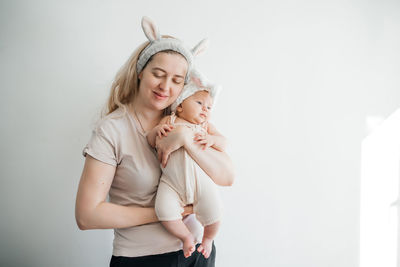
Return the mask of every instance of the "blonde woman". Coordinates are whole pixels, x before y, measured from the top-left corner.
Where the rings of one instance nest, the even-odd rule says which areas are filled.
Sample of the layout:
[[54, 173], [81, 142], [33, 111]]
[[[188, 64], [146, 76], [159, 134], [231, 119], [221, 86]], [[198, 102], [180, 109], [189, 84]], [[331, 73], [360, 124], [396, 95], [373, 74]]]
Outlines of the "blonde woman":
[[[165, 36], [160, 36], [154, 23], [147, 18], [143, 18], [142, 27], [149, 41], [139, 47], [117, 74], [111, 89], [106, 116], [99, 121], [83, 153], [86, 157], [76, 199], [76, 220], [80, 229], [114, 229], [113, 255], [109, 266], [185, 266], [215, 266], [215, 246], [209, 258], [205, 259], [201, 253], [195, 252], [190, 258], [185, 258], [182, 251], [182, 242], [176, 237], [166, 231], [157, 218], [154, 208], [155, 198], [161, 173], [160, 162], [165, 166], [168, 162], [168, 155], [183, 146], [189, 154], [217, 185], [228, 186], [233, 183], [232, 165], [230, 159], [225, 153], [212, 149], [203, 150], [194, 141], [193, 133], [188, 129], [173, 130], [165, 137], [156, 141], [157, 153], [147, 142], [145, 133], [155, 127], [181, 92], [192, 64], [193, 58], [201, 49], [201, 44], [189, 51], [179, 40]], [[195, 238], [198, 244], [201, 240], [201, 226], [192, 214], [192, 209], [189, 205], [184, 212], [184, 222]], [[109, 195], [109, 202], [105, 201]]]

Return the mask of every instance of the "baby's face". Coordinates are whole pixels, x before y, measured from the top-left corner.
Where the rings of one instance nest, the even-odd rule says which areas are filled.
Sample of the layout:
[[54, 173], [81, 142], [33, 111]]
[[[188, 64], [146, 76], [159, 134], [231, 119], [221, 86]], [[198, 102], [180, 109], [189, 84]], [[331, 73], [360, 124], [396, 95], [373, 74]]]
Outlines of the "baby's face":
[[211, 110], [213, 101], [211, 97], [207, 91], [199, 91], [191, 96], [185, 99], [177, 109], [178, 116], [192, 123], [196, 124], [200, 124], [208, 120], [210, 115]]

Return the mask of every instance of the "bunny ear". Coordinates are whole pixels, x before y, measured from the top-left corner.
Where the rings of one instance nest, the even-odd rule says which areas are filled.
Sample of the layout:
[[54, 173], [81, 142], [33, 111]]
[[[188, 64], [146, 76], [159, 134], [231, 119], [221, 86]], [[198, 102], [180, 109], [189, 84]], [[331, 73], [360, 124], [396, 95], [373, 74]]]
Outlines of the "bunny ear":
[[198, 87], [204, 87], [206, 83], [206, 81], [203, 75], [195, 68], [191, 70], [190, 77], [191, 82], [192, 82]]
[[206, 39], [201, 40], [191, 51], [194, 56], [197, 56], [198, 55], [207, 49], [209, 42], [209, 41], [206, 37]]
[[157, 27], [153, 21], [148, 17], [144, 16], [141, 23], [143, 30], [147, 38], [151, 41], [158, 40], [160, 39], [160, 35]]
[[198, 87], [203, 87], [203, 85], [200, 79], [201, 78], [195, 77], [191, 77], [191, 81]]

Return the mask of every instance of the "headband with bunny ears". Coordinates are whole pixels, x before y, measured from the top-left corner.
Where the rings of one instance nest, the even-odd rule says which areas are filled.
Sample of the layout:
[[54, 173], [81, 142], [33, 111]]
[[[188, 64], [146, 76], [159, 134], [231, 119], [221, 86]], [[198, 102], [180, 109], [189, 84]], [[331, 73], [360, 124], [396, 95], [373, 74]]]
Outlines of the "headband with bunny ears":
[[197, 69], [194, 68], [191, 70], [189, 82], [185, 85], [181, 93], [176, 100], [171, 106], [171, 111], [176, 113], [176, 108], [187, 98], [199, 91], [208, 91], [210, 95], [213, 100], [213, 106], [215, 106], [216, 100], [218, 95], [222, 88], [218, 85], [211, 83], [205, 76], [200, 73]]
[[[193, 49], [189, 49], [184, 45], [182, 41], [172, 38], [163, 38], [160, 34], [158, 29], [154, 22], [148, 17], [144, 16], [141, 23], [144, 32], [150, 43], [141, 53], [138, 60], [137, 65], [137, 73], [139, 74], [143, 69], [150, 57], [159, 52], [166, 50], [172, 50], [181, 54], [187, 60], [188, 64], [188, 72], [189, 74], [193, 64], [193, 58], [206, 49], [208, 44], [208, 40], [204, 39], [197, 44]], [[189, 81], [188, 80], [188, 75], [185, 76], [185, 82]]]

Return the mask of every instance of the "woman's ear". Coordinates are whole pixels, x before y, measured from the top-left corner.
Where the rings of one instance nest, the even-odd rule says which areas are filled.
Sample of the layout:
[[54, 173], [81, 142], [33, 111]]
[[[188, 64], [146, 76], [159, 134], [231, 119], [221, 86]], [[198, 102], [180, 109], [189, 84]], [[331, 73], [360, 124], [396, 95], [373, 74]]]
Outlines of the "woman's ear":
[[141, 71], [138, 76], [138, 79], [141, 80], [143, 75], [143, 71]]

